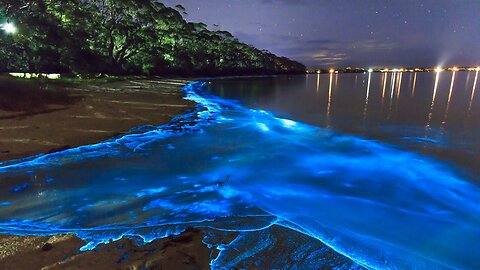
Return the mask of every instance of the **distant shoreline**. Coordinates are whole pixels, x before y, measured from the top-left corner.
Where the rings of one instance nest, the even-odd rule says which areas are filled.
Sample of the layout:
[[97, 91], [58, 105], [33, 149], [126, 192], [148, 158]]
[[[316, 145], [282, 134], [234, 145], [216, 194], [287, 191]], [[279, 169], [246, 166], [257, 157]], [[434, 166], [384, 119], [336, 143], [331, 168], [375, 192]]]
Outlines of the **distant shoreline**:
[[336, 68], [338, 69], [333, 68], [329, 69], [321, 68], [316, 69], [312, 68], [306, 70], [306, 74], [319, 74], [340, 73], [381, 73], [411, 72], [436, 72], [449, 71], [453, 72], [466, 71], [473, 71], [480, 72], [480, 67], [435, 67], [433, 68]]

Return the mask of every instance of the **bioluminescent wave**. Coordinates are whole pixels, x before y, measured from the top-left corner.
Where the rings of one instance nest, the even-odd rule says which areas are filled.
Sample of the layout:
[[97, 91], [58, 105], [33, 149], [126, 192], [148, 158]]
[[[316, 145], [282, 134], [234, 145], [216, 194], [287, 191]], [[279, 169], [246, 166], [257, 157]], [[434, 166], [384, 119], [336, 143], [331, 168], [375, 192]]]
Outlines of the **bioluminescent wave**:
[[[69, 231], [88, 241], [84, 249], [90, 249], [100, 243], [125, 236], [136, 237], [146, 242], [192, 227], [208, 228], [227, 233], [239, 233], [231, 243], [221, 245], [212, 234], [205, 239], [205, 243], [220, 248], [220, 255], [212, 260], [212, 268], [223, 269], [257, 258], [265, 263], [265, 255], [271, 260], [269, 265], [316, 269], [323, 252], [312, 243], [319, 240], [366, 268], [434, 269], [453, 268], [475, 269], [480, 267], [480, 188], [462, 178], [456, 168], [433, 158], [397, 149], [379, 142], [351, 136], [277, 117], [266, 111], [249, 109], [236, 102], [219, 98], [202, 90], [203, 83], [197, 82], [184, 87], [187, 98], [200, 104], [197, 110], [160, 127], [144, 127], [126, 136], [98, 144], [7, 163], [1, 165], [0, 233], [43, 235]], [[347, 264], [348, 268], [357, 268], [356, 264]], [[289, 230], [278, 232], [280, 226]]]

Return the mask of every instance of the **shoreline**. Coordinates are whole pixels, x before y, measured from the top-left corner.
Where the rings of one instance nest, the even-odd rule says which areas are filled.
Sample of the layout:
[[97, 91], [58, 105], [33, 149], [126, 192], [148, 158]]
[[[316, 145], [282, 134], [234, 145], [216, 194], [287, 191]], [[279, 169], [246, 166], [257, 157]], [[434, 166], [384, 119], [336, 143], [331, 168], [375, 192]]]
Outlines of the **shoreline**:
[[39, 86], [37, 80], [2, 79], [0, 81], [0, 95], [5, 101], [0, 103], [0, 163], [27, 158], [41, 154], [47, 154], [77, 147], [101, 142], [129, 132], [135, 128], [147, 125], [157, 126], [168, 123], [173, 118], [195, 108], [195, 103], [184, 99], [185, 93], [179, 89], [193, 80], [159, 79], [126, 79], [110, 82], [76, 83], [44, 82]]
[[[42, 81], [42, 86], [36, 85], [40, 80], [28, 80], [0, 77], [0, 96], [8, 101], [0, 104], [0, 164], [102, 142], [131, 132], [136, 128], [149, 125], [158, 126], [168, 123], [175, 117], [187, 113], [196, 107], [196, 103], [185, 99], [185, 93], [180, 89], [194, 80], [153, 78], [124, 78], [110, 82], [94, 82], [66, 84], [51, 81]], [[109, 269], [113, 267], [136, 267], [140, 269], [162, 268], [171, 269], [210, 269], [210, 249], [201, 241], [206, 233], [197, 229], [189, 229], [181, 234], [159, 239], [143, 246], [137, 246], [134, 240], [125, 238], [98, 246], [95, 250], [82, 252], [79, 249], [87, 243], [73, 234], [52, 234], [52, 236], [34, 236], [0, 235], [0, 269], [62, 269], [74, 267], [78, 269]], [[9, 102], [8, 107], [3, 104]]]
[[[11, 234], [5, 235], [0, 235], [0, 269], [93, 269], [110, 269], [114, 268], [127, 269], [210, 269], [210, 262], [220, 254], [215, 246], [208, 246], [203, 240], [209, 230], [204, 228], [188, 229], [180, 234], [158, 239], [145, 245], [138, 245], [134, 239], [124, 237], [118, 240], [113, 240], [107, 244], [101, 244], [92, 250], [84, 251], [79, 251], [86, 243], [74, 234], [51, 234], [51, 236], [19, 236]], [[318, 248], [325, 252], [325, 265], [341, 265], [361, 269], [358, 265], [340, 253], [335, 251], [319, 241]], [[186, 92], [179, 91], [179, 86], [186, 84], [174, 83], [176, 91], [182, 94], [180, 98], [176, 94], [174, 102], [180, 101], [191, 105], [173, 117], [187, 113], [199, 104], [184, 99]], [[108, 87], [104, 85], [105, 89], [96, 89], [94, 93], [111, 92], [118, 98], [118, 89], [114, 87]], [[121, 81], [119, 87], [124, 87], [133, 81]], [[261, 258], [270, 256], [269, 251], [264, 254], [258, 254]], [[184, 107], [186, 105], [174, 103], [176, 109]], [[235, 239], [234, 237], [223, 243], [227, 245]], [[92, 93], [93, 90], [84, 88], [85, 93]], [[122, 105], [129, 104], [124, 102], [114, 102]], [[127, 92], [132, 95], [139, 90]], [[252, 261], [250, 266], [255, 267], [256, 263]], [[158, 126], [165, 123], [156, 123], [153, 125]], [[124, 132], [132, 131], [136, 126]], [[83, 99], [81, 104], [86, 104]], [[167, 83], [163, 79], [161, 83]], [[93, 118], [93, 122], [99, 118]], [[30, 258], [23, 261], [22, 258]], [[171, 118], [165, 122], [170, 122]]]
[[59, 234], [51, 236], [26, 236], [0, 235], [0, 269], [6, 270], [29, 269], [55, 270], [66, 269], [187, 269], [198, 269], [205, 270], [210, 269], [210, 255], [212, 251], [202, 242], [205, 232], [198, 229], [189, 229], [181, 234], [159, 239], [144, 245], [137, 245], [134, 239], [124, 238], [106, 244], [102, 244], [90, 251], [79, 251], [85, 242], [73, 234]]

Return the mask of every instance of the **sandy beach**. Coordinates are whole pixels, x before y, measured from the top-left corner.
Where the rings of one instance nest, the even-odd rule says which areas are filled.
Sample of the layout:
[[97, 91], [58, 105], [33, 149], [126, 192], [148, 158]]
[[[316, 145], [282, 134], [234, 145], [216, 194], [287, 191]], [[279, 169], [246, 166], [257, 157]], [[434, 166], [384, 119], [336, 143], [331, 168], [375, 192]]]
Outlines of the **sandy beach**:
[[105, 245], [101, 245], [92, 251], [80, 252], [79, 250], [85, 243], [73, 235], [58, 235], [50, 237], [25, 237], [0, 235], [0, 269], [4, 270], [35, 269], [49, 270], [72, 269], [96, 269], [100, 270], [115, 269], [210, 269], [210, 251], [202, 242], [204, 235], [203, 231], [191, 229], [178, 236], [174, 236], [158, 240], [143, 246], [137, 246], [131, 239], [122, 239]]
[[[132, 128], [144, 125], [160, 125], [166, 123], [174, 117], [193, 109], [196, 104], [183, 100], [184, 93], [180, 89], [189, 80], [132, 78], [119, 80], [96, 80], [85, 82], [51, 82], [31, 80], [22, 80], [0, 77], [0, 161], [7, 161], [103, 141], [130, 131]], [[75, 235], [30, 236], [0, 235], [0, 270], [34, 269], [210, 269], [210, 261], [220, 253], [216, 246], [209, 248], [202, 241], [211, 230], [207, 228], [188, 229], [179, 235], [156, 240], [145, 245], [138, 245], [134, 239], [123, 238], [117, 241], [97, 246], [94, 250], [82, 252], [80, 250], [86, 243]], [[323, 253], [325, 270], [339, 266], [355, 269], [361, 269], [349, 259], [337, 253], [319, 241], [312, 248]], [[239, 263], [238, 269], [268, 269], [268, 261], [260, 260], [253, 260]], [[278, 250], [284, 253], [283, 246], [262, 249], [258, 256], [264, 258], [273, 257]], [[287, 241], [287, 229], [276, 226], [270, 230], [281, 241]], [[233, 233], [221, 242], [227, 244], [234, 240], [238, 233]], [[296, 233], [298, 238], [307, 243], [306, 236]]]
[[166, 123], [174, 117], [194, 107], [194, 103], [183, 100], [183, 92], [178, 89], [187, 83], [187, 80], [164, 79], [147, 79], [136, 78], [108, 81], [77, 82], [73, 83], [20, 80], [1, 77], [0, 85], [0, 162], [22, 158], [44, 153], [53, 152], [78, 146], [100, 142], [127, 132], [132, 128], [144, 125], [160, 125]]
[[[13, 160], [99, 142], [122, 134], [142, 125], [160, 125], [166, 123], [176, 116], [193, 108], [195, 103], [183, 100], [183, 93], [179, 88], [190, 81], [171, 79], [147, 79], [136, 78], [108, 81], [99, 80], [86, 83], [55, 82], [34, 80], [22, 80], [0, 77], [0, 161]], [[80, 253], [80, 249], [85, 243], [74, 235], [58, 235], [50, 237], [29, 237], [6, 235], [0, 235], [0, 269], [169, 269], [209, 269], [210, 251], [202, 242], [203, 232], [196, 230], [190, 230], [179, 236], [158, 240], [139, 248], [132, 240], [124, 239], [99, 247], [94, 251]]]

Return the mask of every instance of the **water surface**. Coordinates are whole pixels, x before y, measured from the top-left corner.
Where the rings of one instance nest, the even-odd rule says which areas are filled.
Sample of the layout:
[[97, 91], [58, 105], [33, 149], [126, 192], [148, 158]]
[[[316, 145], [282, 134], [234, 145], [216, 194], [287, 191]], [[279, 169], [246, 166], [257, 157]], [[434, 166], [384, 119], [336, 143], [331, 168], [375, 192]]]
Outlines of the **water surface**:
[[442, 72], [438, 73], [391, 72], [385, 73], [333, 74], [312, 74], [305, 76], [288, 76], [221, 80], [213, 82], [208, 88], [216, 94], [227, 99], [237, 99], [247, 106], [271, 111], [277, 115], [341, 132], [378, 140], [403, 148], [435, 156], [449, 162], [455, 163], [475, 172], [475, 181], [480, 181], [476, 175], [480, 174], [480, 99], [477, 92], [478, 72]]
[[[302, 76], [213, 81], [210, 85], [195, 83], [185, 87], [187, 98], [200, 103], [199, 109], [160, 127], [141, 127], [129, 135], [98, 144], [0, 165], [1, 183], [0, 233], [47, 234], [71, 231], [89, 242], [83, 249], [93, 248], [99, 243], [126, 236], [148, 241], [181, 231], [190, 226], [210, 229], [204, 242], [221, 250], [220, 255], [212, 260], [212, 268], [243, 267], [317, 269], [326, 264], [332, 268], [354, 268], [447, 269], [452, 268], [475, 269], [479, 267], [480, 215], [480, 194], [475, 166], [478, 148], [475, 123], [478, 105], [474, 96], [469, 107], [473, 76], [464, 73], [420, 74], [375, 74]], [[330, 256], [322, 242], [344, 256]], [[235, 239], [227, 245], [223, 239]], [[453, 84], [444, 78], [455, 78]], [[445, 103], [445, 90], [450, 101]]]

